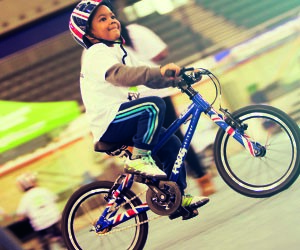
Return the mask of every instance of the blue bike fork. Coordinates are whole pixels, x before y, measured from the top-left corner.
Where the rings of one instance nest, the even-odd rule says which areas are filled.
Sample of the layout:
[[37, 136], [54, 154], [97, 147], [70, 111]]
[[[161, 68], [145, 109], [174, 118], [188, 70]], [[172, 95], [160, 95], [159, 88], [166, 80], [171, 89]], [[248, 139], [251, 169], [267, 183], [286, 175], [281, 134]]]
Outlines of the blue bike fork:
[[204, 112], [209, 116], [212, 121], [222, 129], [229, 135], [231, 136], [245, 148], [246, 148], [251, 155], [255, 157], [256, 157], [260, 156], [262, 152], [264, 147], [260, 144], [259, 143], [254, 141], [246, 134], [244, 132], [234, 128], [227, 123], [225, 121], [224, 117], [216, 111], [204, 100], [202, 98], [200, 94], [197, 94], [194, 98], [194, 102], [203, 107]]

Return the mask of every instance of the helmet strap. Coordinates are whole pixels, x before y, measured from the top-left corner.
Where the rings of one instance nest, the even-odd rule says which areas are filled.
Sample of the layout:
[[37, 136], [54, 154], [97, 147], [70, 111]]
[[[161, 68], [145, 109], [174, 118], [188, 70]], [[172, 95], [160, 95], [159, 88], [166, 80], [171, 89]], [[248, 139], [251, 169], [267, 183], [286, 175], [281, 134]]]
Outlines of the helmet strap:
[[[126, 64], [125, 59], [127, 56], [128, 55], [127, 52], [123, 46], [123, 42], [124, 40], [122, 36], [120, 36], [120, 39], [116, 41], [111, 41], [103, 39], [100, 39], [96, 37], [92, 34], [89, 34], [90, 37], [98, 41], [98, 43], [103, 43], [108, 46], [110, 46], [114, 44], [120, 44], [120, 47], [124, 53], [123, 57], [122, 58], [122, 62], [125, 66]], [[84, 42], [87, 46], [88, 44], [88, 48], [92, 46], [93, 44], [85, 35], [84, 38], [85, 38]]]
[[120, 44], [120, 48], [123, 50], [124, 54], [122, 58], [122, 62], [125, 66], [126, 64], [125, 59], [127, 56], [127, 52], [123, 46], [123, 45], [122, 41]]

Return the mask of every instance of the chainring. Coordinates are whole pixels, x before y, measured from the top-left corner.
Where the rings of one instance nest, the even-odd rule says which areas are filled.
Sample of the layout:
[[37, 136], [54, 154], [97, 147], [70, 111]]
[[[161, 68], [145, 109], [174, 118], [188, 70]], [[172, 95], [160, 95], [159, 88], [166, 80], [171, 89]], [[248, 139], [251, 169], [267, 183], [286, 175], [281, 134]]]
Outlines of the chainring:
[[182, 195], [180, 190], [178, 186], [175, 182], [169, 181], [160, 181], [158, 187], [165, 195], [164, 197], [159, 197], [156, 192], [152, 190], [154, 188], [149, 187], [146, 194], [146, 200], [148, 205], [153, 212], [159, 215], [166, 216], [164, 215], [169, 215], [173, 213], [180, 207], [182, 199]]

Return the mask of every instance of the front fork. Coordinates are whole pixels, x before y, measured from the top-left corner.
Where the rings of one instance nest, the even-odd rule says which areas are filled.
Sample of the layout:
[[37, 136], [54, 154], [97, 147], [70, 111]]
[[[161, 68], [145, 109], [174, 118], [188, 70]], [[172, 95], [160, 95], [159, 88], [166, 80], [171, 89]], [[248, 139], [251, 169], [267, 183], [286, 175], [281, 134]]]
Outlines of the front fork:
[[228, 110], [220, 108], [226, 118], [225, 118], [211, 107], [206, 113], [210, 118], [213, 122], [214, 122], [228, 134], [238, 141], [242, 146], [246, 148], [251, 155], [255, 157], [261, 157], [265, 155], [266, 151], [266, 147], [257, 142], [252, 140], [245, 132], [246, 129], [247, 131], [247, 124], [243, 124], [238, 120], [234, 119], [228, 111]]

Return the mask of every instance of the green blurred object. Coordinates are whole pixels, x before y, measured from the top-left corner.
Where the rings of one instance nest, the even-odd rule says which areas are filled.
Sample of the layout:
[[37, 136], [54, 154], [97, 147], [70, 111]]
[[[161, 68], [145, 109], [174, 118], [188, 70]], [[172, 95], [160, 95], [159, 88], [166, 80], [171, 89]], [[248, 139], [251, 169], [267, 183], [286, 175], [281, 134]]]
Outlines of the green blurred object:
[[254, 84], [250, 84], [247, 88], [247, 91], [249, 95], [251, 95], [258, 91], [258, 84], [256, 83], [252, 83]]
[[76, 101], [51, 102], [37, 103], [29, 102], [31, 103], [23, 102], [0, 101], [0, 153], [7, 151], [53, 130], [54, 129], [67, 124], [74, 119], [80, 114], [80, 109]]

